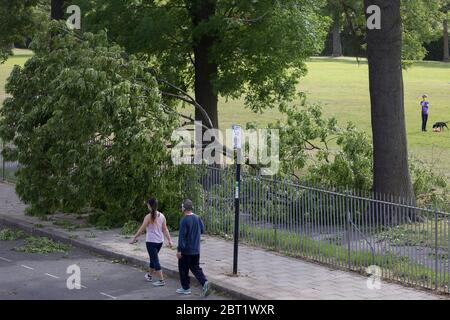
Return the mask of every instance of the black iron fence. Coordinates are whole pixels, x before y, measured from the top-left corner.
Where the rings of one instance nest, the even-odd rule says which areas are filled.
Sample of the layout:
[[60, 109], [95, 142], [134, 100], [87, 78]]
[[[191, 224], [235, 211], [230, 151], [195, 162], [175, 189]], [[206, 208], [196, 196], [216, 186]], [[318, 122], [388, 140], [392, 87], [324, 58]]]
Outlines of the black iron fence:
[[[254, 176], [243, 172], [240, 195], [240, 239], [245, 243], [283, 253], [290, 256], [305, 258], [341, 268], [372, 274], [376, 272], [383, 278], [449, 293], [450, 280], [449, 245], [450, 215], [439, 208], [421, 208], [406, 200], [384, 195], [359, 192], [343, 188], [325, 188], [312, 183], [299, 183], [272, 177]], [[197, 181], [189, 181], [187, 188], [188, 194], [196, 203], [196, 211], [203, 219], [209, 233], [233, 240], [234, 220], [234, 208], [235, 174], [233, 170], [213, 167], [197, 167]]]

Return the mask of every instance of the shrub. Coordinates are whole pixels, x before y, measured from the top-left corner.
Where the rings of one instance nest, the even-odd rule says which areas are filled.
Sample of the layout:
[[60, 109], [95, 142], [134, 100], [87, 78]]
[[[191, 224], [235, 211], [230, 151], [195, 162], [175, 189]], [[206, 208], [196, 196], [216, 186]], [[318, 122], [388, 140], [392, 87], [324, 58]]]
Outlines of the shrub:
[[137, 231], [140, 226], [140, 225], [137, 221], [131, 220], [130, 220], [123, 225], [121, 232], [122, 235], [133, 235]]

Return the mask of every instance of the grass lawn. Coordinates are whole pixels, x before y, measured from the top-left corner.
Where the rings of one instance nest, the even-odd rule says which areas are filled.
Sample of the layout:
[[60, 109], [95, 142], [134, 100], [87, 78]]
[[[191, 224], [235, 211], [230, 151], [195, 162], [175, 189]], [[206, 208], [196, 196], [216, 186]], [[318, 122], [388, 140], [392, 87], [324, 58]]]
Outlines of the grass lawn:
[[[404, 73], [407, 132], [410, 153], [418, 158], [431, 164], [434, 170], [450, 176], [450, 130], [443, 133], [422, 133], [419, 102], [423, 93], [428, 93], [431, 105], [431, 110], [429, 122], [429, 129], [435, 121], [450, 121], [450, 64], [434, 62], [418, 62]], [[335, 116], [343, 127], [349, 121], [356, 123], [358, 127], [371, 133], [370, 115], [370, 103], [368, 87], [368, 64], [363, 60], [359, 63], [353, 58], [334, 59], [330, 58], [313, 58], [308, 63], [309, 74], [301, 80], [298, 89], [306, 93], [310, 102], [319, 102], [323, 104], [325, 115], [330, 116]], [[233, 100], [227, 101], [221, 99], [219, 109], [220, 128], [230, 128], [234, 123], [243, 125], [247, 122], [256, 121], [263, 125], [282, 117], [277, 110], [267, 110], [262, 114], [255, 114], [248, 110], [242, 108], [243, 104], [242, 100]], [[4, 97], [4, 83], [14, 64], [23, 64], [30, 56], [31, 52], [23, 50], [16, 50], [16, 55], [0, 66], [0, 104]]]
[[[433, 123], [440, 121], [450, 121], [450, 64], [431, 62], [420, 62], [404, 72], [406, 121], [409, 147], [410, 153], [432, 164], [435, 169], [447, 174], [450, 172], [450, 131], [441, 134], [431, 132], [421, 133], [421, 109], [419, 105], [423, 93], [428, 93], [431, 106], [429, 124], [429, 132]], [[354, 59], [314, 59], [308, 64], [309, 72], [307, 77], [301, 81], [300, 88], [308, 94], [310, 100], [323, 103], [325, 114], [336, 117], [340, 123], [351, 121], [364, 130], [371, 133], [370, 110], [370, 101], [368, 87], [368, 68], [367, 63], [363, 61], [358, 65]]]
[[[404, 72], [406, 120], [410, 154], [429, 163], [436, 171], [450, 176], [450, 130], [443, 133], [421, 133], [420, 99], [423, 93], [428, 93], [431, 105], [429, 123], [429, 130], [434, 122], [450, 120], [450, 64], [434, 62], [419, 62]], [[360, 128], [371, 134], [370, 102], [368, 76], [368, 65], [364, 60], [359, 63], [353, 58], [334, 59], [330, 58], [313, 58], [308, 63], [308, 75], [300, 81], [298, 89], [306, 93], [310, 102], [318, 102], [322, 104], [326, 116], [333, 116], [337, 118], [340, 125], [343, 126], [350, 121], [356, 124]], [[251, 111], [239, 109], [243, 101], [222, 101], [219, 118], [222, 127], [227, 128], [233, 123], [244, 124], [249, 121], [257, 121], [264, 124], [281, 118], [277, 110], [267, 110], [263, 115], [255, 115]]]
[[14, 56], [7, 60], [4, 64], [0, 65], [0, 103], [2, 103], [5, 98], [5, 92], [4, 88], [6, 81], [12, 70], [14, 65], [23, 65], [32, 54], [32, 52], [28, 50], [15, 49], [14, 52]]

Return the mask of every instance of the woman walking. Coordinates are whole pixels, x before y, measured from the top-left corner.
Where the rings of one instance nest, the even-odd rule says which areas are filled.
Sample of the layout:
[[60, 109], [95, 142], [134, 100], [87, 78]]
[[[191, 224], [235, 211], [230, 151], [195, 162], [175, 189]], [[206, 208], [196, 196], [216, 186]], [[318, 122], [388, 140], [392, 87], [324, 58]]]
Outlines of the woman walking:
[[[147, 281], [152, 282], [154, 286], [164, 286], [165, 282], [160, 264], [158, 255], [164, 241], [164, 235], [167, 239], [171, 249], [173, 245], [168, 228], [167, 228], [165, 216], [160, 212], [158, 210], [158, 201], [154, 198], [148, 199], [147, 205], [150, 211], [144, 219], [143, 223], [129, 244], [137, 243], [139, 236], [146, 232], [146, 245], [150, 260], [149, 270], [145, 277]], [[154, 276], [157, 278], [153, 281]]]

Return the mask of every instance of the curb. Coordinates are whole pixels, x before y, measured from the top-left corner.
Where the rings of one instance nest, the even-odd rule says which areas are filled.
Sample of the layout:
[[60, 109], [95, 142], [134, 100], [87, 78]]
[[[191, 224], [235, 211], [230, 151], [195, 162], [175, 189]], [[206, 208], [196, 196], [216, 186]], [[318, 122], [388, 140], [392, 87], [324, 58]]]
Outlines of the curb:
[[[93, 244], [85, 240], [72, 238], [63, 232], [53, 229], [46, 229], [36, 228], [32, 223], [13, 218], [0, 215], [0, 224], [10, 227], [20, 229], [30, 234], [49, 238], [62, 243], [69, 244], [75, 247], [83, 249], [87, 251], [110, 259], [119, 260], [123, 263], [130, 263], [137, 266], [147, 268], [148, 266], [148, 261], [123, 254], [117, 253]], [[228, 295], [235, 299], [242, 300], [259, 300], [250, 293], [243, 293], [220, 284], [209, 281], [211, 289]], [[163, 272], [167, 275], [173, 278], [178, 278], [179, 276], [178, 270], [175, 270], [163, 267]]]

